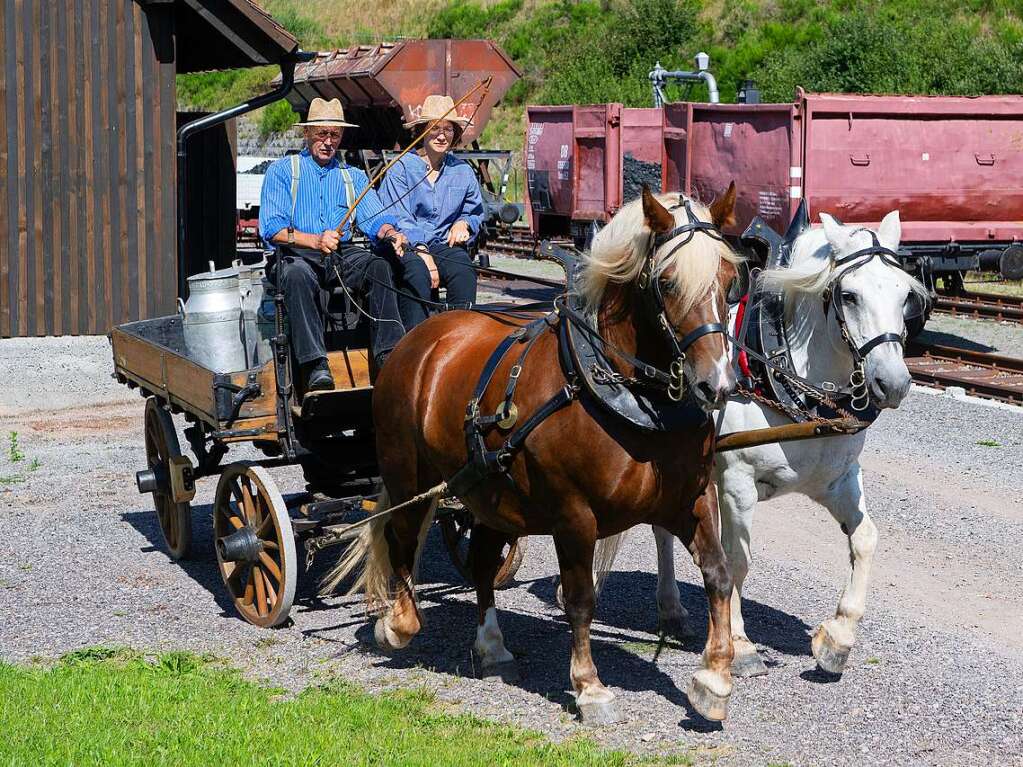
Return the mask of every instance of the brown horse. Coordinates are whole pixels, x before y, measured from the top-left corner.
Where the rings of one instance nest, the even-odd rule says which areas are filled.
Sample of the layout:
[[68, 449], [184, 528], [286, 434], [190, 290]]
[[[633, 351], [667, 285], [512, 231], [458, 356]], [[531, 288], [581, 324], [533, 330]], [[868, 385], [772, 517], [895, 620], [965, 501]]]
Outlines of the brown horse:
[[[666, 371], [677, 361], [694, 401], [695, 425], [683, 431], [646, 431], [604, 409], [585, 390], [540, 423], [508, 462], [507, 472], [492, 473], [459, 496], [479, 523], [471, 539], [471, 557], [480, 615], [475, 648], [488, 675], [515, 671], [497, 622], [492, 584], [504, 544], [522, 535], [551, 534], [554, 540], [572, 634], [570, 675], [582, 719], [593, 724], [616, 720], [612, 693], [600, 682], [590, 651], [590, 626], [594, 609], [592, 570], [595, 541], [641, 523], [657, 524], [679, 537], [702, 571], [710, 607], [704, 668], [696, 672], [687, 690], [692, 705], [706, 718], [723, 720], [731, 687], [730, 575], [720, 542], [716, 497], [712, 479], [714, 427], [707, 413], [720, 406], [734, 387], [724, 334], [711, 328], [727, 316], [725, 294], [735, 275], [736, 257], [715, 229], [733, 218], [734, 185], [708, 208], [675, 194], [650, 195], [626, 205], [597, 236], [582, 268], [581, 293], [619, 375], [636, 380], [639, 360]], [[430, 318], [403, 339], [378, 375], [373, 402], [379, 465], [385, 491], [380, 508], [403, 503], [457, 473], [467, 464], [466, 413], [474, 388], [495, 348], [526, 321], [455, 310]], [[326, 580], [330, 588], [364, 562], [362, 573], [352, 590], [363, 588], [371, 602], [387, 607], [375, 626], [376, 641], [386, 648], [403, 648], [422, 627], [413, 583], [418, 552], [437, 503], [423, 501], [372, 522]], [[548, 327], [537, 336], [522, 365], [514, 400], [520, 424], [570, 384], [559, 361], [559, 336]], [[481, 413], [505, 412], [505, 384], [520, 355], [505, 354], [478, 405]], [[484, 441], [491, 449], [504, 443], [509, 434], [494, 423]], [[661, 315], [655, 317], [643, 292], [656, 282]]]

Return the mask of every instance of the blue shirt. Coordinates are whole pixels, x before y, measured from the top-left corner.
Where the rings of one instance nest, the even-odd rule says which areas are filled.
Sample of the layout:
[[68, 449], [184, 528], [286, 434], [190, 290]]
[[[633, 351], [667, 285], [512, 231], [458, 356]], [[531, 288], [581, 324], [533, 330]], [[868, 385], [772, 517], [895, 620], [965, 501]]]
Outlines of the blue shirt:
[[422, 158], [411, 153], [405, 156], [388, 171], [380, 188], [381, 198], [398, 217], [397, 228], [408, 237], [411, 245], [444, 243], [451, 226], [458, 220], [466, 221], [473, 241], [478, 234], [483, 221], [484, 209], [480, 187], [472, 167], [466, 162], [446, 153], [437, 179], [432, 185], [426, 178], [430, 168]]
[[[269, 244], [274, 235], [291, 224], [296, 231], [318, 234], [329, 229], [336, 229], [348, 210], [344, 181], [340, 170], [341, 165], [336, 157], [325, 166], [320, 166], [305, 148], [299, 155], [299, 179], [293, 221], [291, 189], [292, 177], [291, 157], [285, 157], [272, 163], [266, 172], [261, 192], [259, 221], [261, 238]], [[355, 218], [357, 228], [374, 240], [383, 224], [397, 225], [397, 217], [390, 211], [386, 211], [375, 190], [371, 189], [362, 199], [356, 208]], [[368, 184], [368, 179], [364, 171], [346, 165], [357, 197]], [[348, 219], [341, 240], [348, 241], [352, 239], [352, 220]]]

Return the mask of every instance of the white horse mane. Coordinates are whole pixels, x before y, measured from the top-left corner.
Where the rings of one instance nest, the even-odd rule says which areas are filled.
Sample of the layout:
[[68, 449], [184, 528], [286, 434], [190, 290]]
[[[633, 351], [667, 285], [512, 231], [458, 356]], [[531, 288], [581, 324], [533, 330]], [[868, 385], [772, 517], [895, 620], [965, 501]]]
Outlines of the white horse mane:
[[[790, 340], [794, 345], [806, 340], [813, 329], [814, 314], [806, 310], [808, 301], [820, 305], [823, 293], [830, 283], [835, 273], [831, 247], [823, 228], [813, 228], [798, 237], [793, 245], [791, 261], [789, 267], [768, 269], [761, 273], [760, 280], [769, 288], [782, 291], [785, 297], [786, 315], [785, 319]], [[904, 281], [910, 291], [927, 300], [929, 294], [927, 288], [918, 280], [901, 269], [892, 268], [893, 279]], [[862, 247], [867, 247], [871, 244], [865, 241]], [[854, 227], [845, 227], [850, 231]]]
[[[582, 293], [586, 305], [592, 309], [598, 307], [608, 283], [630, 283], [637, 279], [644, 264], [652, 232], [645, 224], [641, 197], [623, 206], [594, 238], [590, 251], [584, 258], [584, 265], [581, 277]], [[680, 302], [680, 312], [685, 315], [705, 296], [715, 282], [721, 258], [735, 264], [741, 260], [727, 244], [704, 234], [698, 234], [669, 258], [662, 259], [655, 267], [653, 274], [660, 275], [672, 267], [671, 279]], [[711, 214], [705, 205], [689, 198], [694, 215], [704, 221], [711, 221]], [[679, 193], [664, 193], [655, 197], [667, 210], [679, 204]], [[671, 211], [677, 225], [687, 223], [688, 219], [684, 207]], [[664, 244], [663, 248], [674, 247], [674, 242]]]

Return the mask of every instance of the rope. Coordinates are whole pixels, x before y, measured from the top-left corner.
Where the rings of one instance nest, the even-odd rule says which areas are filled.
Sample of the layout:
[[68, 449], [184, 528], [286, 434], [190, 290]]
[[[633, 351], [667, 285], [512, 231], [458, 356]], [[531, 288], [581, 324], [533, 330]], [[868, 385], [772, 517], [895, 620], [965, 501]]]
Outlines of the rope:
[[412, 506], [446, 496], [448, 492], [448, 487], [445, 481], [433, 487], [400, 504], [375, 512], [363, 519], [349, 524], [326, 526], [322, 528], [322, 533], [306, 541], [307, 557], [306, 561], [307, 567], [311, 565], [317, 552], [323, 549], [338, 545], [355, 537], [354, 532], [378, 519], [406, 509]]

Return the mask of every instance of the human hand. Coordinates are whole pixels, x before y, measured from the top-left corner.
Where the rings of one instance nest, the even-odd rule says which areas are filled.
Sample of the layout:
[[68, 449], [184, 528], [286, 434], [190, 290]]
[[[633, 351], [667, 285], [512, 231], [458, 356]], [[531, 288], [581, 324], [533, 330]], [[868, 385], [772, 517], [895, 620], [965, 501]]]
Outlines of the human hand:
[[440, 284], [439, 273], [435, 262], [429, 252], [423, 251], [417, 251], [417, 254], [422, 258], [428, 269], [430, 276], [431, 288], [434, 289], [438, 288]]
[[447, 236], [447, 244], [450, 246], [467, 242], [471, 237], [468, 225], [464, 220], [459, 220], [452, 225]]
[[400, 232], [394, 231], [389, 235], [389, 239], [396, 255], [400, 258], [403, 257], [405, 248], [408, 246], [408, 238]]
[[325, 254], [331, 253], [337, 250], [340, 240], [340, 236], [336, 230], [332, 229], [327, 229], [319, 237], [318, 249]]

